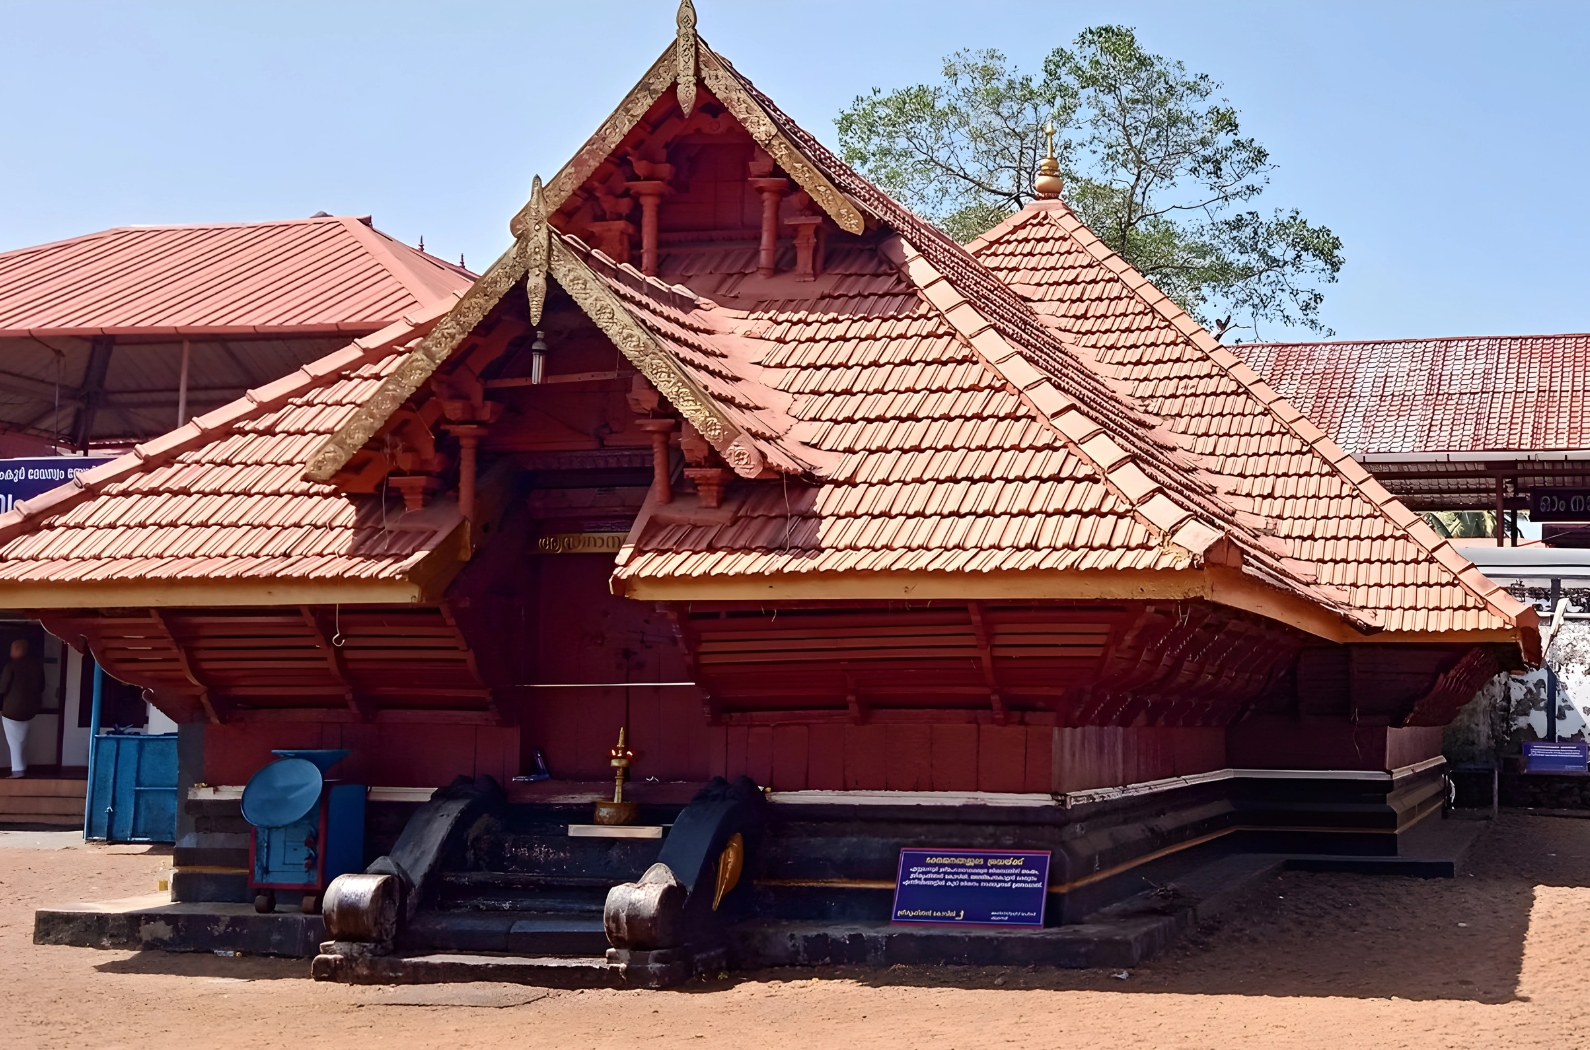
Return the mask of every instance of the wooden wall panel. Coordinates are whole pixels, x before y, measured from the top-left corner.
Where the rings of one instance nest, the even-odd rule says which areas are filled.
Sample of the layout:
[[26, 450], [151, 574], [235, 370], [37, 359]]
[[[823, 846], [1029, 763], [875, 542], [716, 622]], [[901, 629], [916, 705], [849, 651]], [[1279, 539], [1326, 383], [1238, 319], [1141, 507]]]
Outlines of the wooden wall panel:
[[772, 738], [772, 726], [750, 726], [746, 746], [746, 764], [745, 773], [759, 785], [769, 785], [772, 780], [773, 753]]
[[780, 725], [772, 728], [772, 770], [771, 785], [775, 791], [805, 790], [808, 786], [808, 767], [810, 751], [809, 728], [805, 725]]
[[924, 724], [899, 724], [888, 726], [886, 755], [887, 767], [885, 786], [888, 790], [920, 791], [933, 789], [932, 765], [932, 726]]
[[887, 730], [883, 725], [846, 726], [845, 747], [845, 788], [852, 790], [881, 790], [887, 788]]
[[978, 790], [993, 792], [1021, 792], [1026, 785], [1026, 726], [1010, 726], [980, 725], [979, 729]]
[[939, 724], [931, 726], [931, 786], [932, 790], [957, 791], [973, 791], [977, 789], [978, 747], [979, 727], [974, 724]]
[[831, 724], [817, 724], [809, 727], [808, 736], [807, 784], [810, 789], [841, 790], [845, 787], [845, 763], [847, 726]]
[[211, 785], [242, 785], [261, 767], [274, 759], [272, 749], [299, 748], [349, 748], [352, 753], [332, 771], [334, 776], [375, 786], [435, 787], [447, 784], [456, 776], [489, 774], [504, 783], [520, 771], [519, 729], [510, 727], [420, 724], [282, 723], [212, 726], [206, 727], [203, 780]]
[[1032, 726], [1026, 728], [1026, 750], [1024, 792], [1033, 793], [1052, 793], [1054, 743], [1057, 730], [1051, 727]]
[[1385, 768], [1389, 771], [1433, 758], [1442, 754], [1444, 727], [1417, 726], [1400, 728], [1392, 727], [1386, 729], [1387, 742]]

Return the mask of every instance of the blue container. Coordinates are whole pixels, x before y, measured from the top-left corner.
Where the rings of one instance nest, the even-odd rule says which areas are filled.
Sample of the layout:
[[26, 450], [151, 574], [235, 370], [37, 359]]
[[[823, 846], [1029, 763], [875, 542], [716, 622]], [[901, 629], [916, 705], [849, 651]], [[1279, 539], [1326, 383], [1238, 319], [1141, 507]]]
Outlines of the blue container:
[[283, 757], [261, 768], [249, 781], [242, 798], [243, 815], [254, 827], [250, 850], [250, 884], [258, 911], [274, 910], [276, 890], [299, 891], [304, 895], [306, 910], [337, 875], [360, 871], [363, 866], [364, 818], [366, 786], [325, 780], [323, 773], [349, 753], [345, 750], [285, 750], [273, 752]]

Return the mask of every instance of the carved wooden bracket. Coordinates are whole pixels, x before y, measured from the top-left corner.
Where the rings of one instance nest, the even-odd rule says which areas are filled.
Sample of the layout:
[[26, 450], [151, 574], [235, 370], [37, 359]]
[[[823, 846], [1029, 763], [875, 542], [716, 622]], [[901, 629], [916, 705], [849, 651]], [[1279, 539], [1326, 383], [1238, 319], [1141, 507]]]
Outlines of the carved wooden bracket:
[[[742, 477], [759, 477], [766, 461], [750, 439], [733, 425], [685, 373], [671, 356], [594, 273], [548, 230], [548, 265], [539, 277], [543, 284], [548, 271], [581, 309]], [[527, 235], [516, 242], [380, 385], [370, 399], [350, 416], [311, 456], [304, 476], [312, 481], [328, 482], [386, 423], [448, 357], [521, 276], [527, 276], [534, 253]]]
[[521, 238], [495, 262], [377, 388], [376, 392], [316, 450], [309, 460], [304, 476], [310, 481], [328, 482], [376, 433], [398, 409], [456, 349], [529, 268], [531, 252], [529, 238]]
[[724, 417], [645, 327], [635, 320], [621, 301], [556, 237], [551, 242], [551, 273], [559, 284], [637, 369], [650, 381], [742, 477], [758, 477], [764, 468], [764, 459], [749, 439]]
[[[544, 187], [545, 214], [555, 213], [588, 179], [670, 88], [679, 93], [680, 105], [687, 116], [692, 112], [697, 83], [702, 82], [748, 132], [844, 231], [860, 235], [866, 226], [859, 209], [778, 131], [772, 121], [695, 32], [695, 11], [687, 0], [679, 10], [679, 35], [579, 151]], [[528, 228], [532, 206], [528, 203], [510, 222], [510, 230], [517, 238]], [[685, 103], [686, 83], [684, 51], [690, 51], [689, 103]]]
[[734, 116], [755, 140], [776, 162], [843, 230], [858, 235], [864, 232], [865, 222], [858, 208], [841, 192], [787, 139], [779, 132], [771, 119], [704, 42], [700, 47], [699, 62], [702, 76], [711, 92]]

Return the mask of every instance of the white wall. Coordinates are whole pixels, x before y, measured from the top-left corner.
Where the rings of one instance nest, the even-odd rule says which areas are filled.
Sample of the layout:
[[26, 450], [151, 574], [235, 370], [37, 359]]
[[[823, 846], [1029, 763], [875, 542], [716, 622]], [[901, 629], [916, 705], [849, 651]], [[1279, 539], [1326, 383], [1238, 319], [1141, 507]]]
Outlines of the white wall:
[[63, 706], [65, 726], [62, 742], [62, 752], [61, 765], [70, 767], [86, 767], [88, 759], [89, 729], [80, 727], [79, 698], [81, 677], [84, 662], [82, 655], [69, 647], [63, 645], [66, 655], [64, 664], [67, 686], [67, 694]]

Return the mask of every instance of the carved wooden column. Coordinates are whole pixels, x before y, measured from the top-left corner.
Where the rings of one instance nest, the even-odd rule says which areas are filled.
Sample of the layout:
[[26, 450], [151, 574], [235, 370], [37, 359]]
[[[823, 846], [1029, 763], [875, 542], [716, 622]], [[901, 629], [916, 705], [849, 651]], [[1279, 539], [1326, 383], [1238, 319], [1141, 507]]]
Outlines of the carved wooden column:
[[660, 178], [627, 182], [631, 194], [640, 200], [642, 209], [641, 224], [641, 272], [655, 277], [658, 261], [658, 211], [660, 199], [671, 190], [666, 181]]
[[776, 256], [780, 201], [789, 188], [789, 179], [770, 177], [754, 177], [749, 180], [751, 185], [762, 197], [762, 213], [759, 267], [758, 272], [763, 277], [772, 277], [776, 271]]
[[459, 503], [460, 512], [465, 519], [473, 521], [475, 510], [475, 493], [477, 449], [480, 438], [486, 433], [487, 427], [471, 424], [451, 425], [445, 428], [458, 439], [460, 444]]
[[683, 473], [694, 482], [702, 507], [712, 509], [720, 506], [724, 492], [731, 478], [731, 471], [721, 467], [686, 467]]
[[814, 281], [820, 270], [819, 253], [819, 235], [823, 220], [823, 216], [809, 215], [797, 215], [786, 220], [786, 224], [792, 226], [795, 230], [796, 265], [794, 279], [798, 281]]
[[440, 479], [430, 475], [405, 475], [388, 477], [388, 484], [399, 492], [403, 498], [405, 509], [409, 511], [416, 511], [424, 508], [433, 494], [440, 489]]
[[634, 225], [626, 220], [619, 219], [592, 222], [588, 225], [596, 242], [594, 247], [619, 264], [627, 264], [631, 262], [631, 253], [632, 241], [635, 231]]
[[664, 418], [637, 419], [637, 426], [651, 435], [654, 458], [654, 480], [657, 503], [670, 503], [672, 497], [670, 475], [669, 450], [669, 435], [675, 426], [676, 420]]

